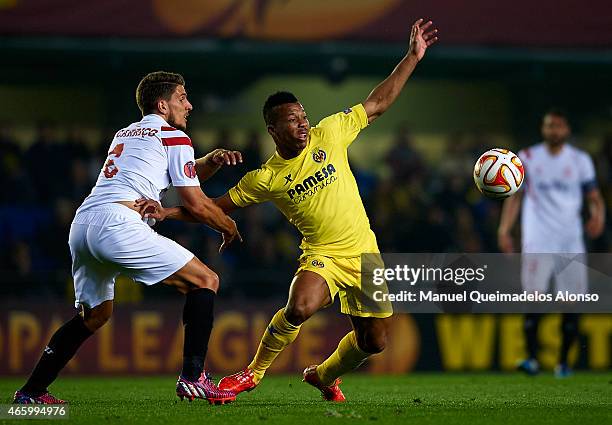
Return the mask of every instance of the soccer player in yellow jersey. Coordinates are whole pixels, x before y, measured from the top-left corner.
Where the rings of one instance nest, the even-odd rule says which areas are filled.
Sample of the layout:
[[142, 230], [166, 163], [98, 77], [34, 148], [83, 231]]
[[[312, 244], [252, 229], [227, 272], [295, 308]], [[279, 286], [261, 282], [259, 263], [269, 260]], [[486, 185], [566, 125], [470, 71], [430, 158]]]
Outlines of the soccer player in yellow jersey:
[[[246, 174], [237, 185], [215, 201], [226, 213], [240, 207], [270, 201], [295, 225], [303, 236], [299, 266], [290, 287], [288, 303], [274, 315], [263, 336], [253, 361], [242, 371], [223, 378], [218, 387], [238, 393], [251, 390], [258, 385], [268, 368], [281, 351], [297, 337], [301, 325], [318, 310], [332, 303], [337, 293], [340, 298], [342, 313], [349, 315], [353, 328], [340, 342], [335, 352], [321, 364], [309, 366], [304, 372], [304, 380], [319, 389], [327, 401], [345, 401], [339, 386], [340, 376], [356, 368], [372, 354], [381, 352], [385, 346], [389, 312], [374, 312], [363, 307], [359, 295], [361, 291], [361, 253], [379, 253], [375, 236], [372, 231], [353, 176], [348, 163], [347, 149], [361, 131], [387, 110], [397, 97], [428, 47], [438, 40], [431, 21], [425, 23], [420, 18], [412, 27], [408, 52], [389, 76], [372, 91], [364, 102], [323, 119], [319, 124], [311, 128], [304, 109], [295, 96], [287, 92], [279, 92], [270, 96], [262, 109], [268, 132], [276, 144], [276, 152], [262, 167]], [[159, 220], [174, 213], [160, 208], [160, 213], [151, 215]]]
[[379, 253], [378, 247], [348, 162], [347, 149], [362, 130], [387, 110], [395, 100], [428, 47], [438, 40], [431, 21], [425, 23], [420, 19], [413, 24], [407, 54], [388, 77], [371, 92], [364, 102], [323, 119], [319, 124], [311, 128], [304, 108], [291, 93], [279, 92], [270, 96], [262, 109], [268, 132], [276, 144], [276, 153], [260, 168], [248, 173], [216, 203], [226, 212], [270, 200], [303, 235], [299, 267], [291, 284], [287, 305], [275, 314], [263, 336], [254, 359], [244, 370], [221, 380], [218, 387], [237, 393], [253, 389], [262, 379], [267, 369], [282, 350], [297, 337], [301, 324], [321, 308], [331, 303], [338, 293], [343, 314], [348, 314], [354, 328], [340, 342], [336, 351], [320, 365], [309, 366], [304, 372], [304, 380], [318, 388], [326, 400], [341, 401], [346, 400], [338, 385], [340, 376], [356, 368], [372, 354], [381, 352], [385, 348], [388, 312], [378, 313], [364, 310], [355, 292], [360, 290], [361, 253]]

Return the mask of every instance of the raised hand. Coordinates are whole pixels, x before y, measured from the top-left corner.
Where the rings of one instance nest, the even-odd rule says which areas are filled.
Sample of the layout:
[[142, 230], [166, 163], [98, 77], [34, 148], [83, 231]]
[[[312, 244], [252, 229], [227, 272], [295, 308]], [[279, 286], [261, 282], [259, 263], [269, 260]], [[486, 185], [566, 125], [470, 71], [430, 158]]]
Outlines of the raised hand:
[[409, 45], [408, 55], [414, 55], [419, 62], [422, 59], [428, 47], [435, 43], [439, 38], [435, 35], [439, 32], [436, 28], [432, 28], [434, 22], [430, 21], [423, 24], [423, 19], [421, 18], [414, 23], [412, 27]]

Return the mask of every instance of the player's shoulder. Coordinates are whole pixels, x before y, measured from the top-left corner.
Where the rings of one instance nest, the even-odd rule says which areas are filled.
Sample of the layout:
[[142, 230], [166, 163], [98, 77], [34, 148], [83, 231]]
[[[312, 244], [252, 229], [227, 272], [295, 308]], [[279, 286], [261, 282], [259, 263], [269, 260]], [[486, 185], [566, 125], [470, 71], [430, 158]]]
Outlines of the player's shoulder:
[[358, 120], [362, 121], [364, 116], [365, 116], [367, 122], [367, 115], [364, 108], [362, 104], [358, 104], [351, 107], [348, 107], [341, 111], [336, 112], [321, 119], [317, 125], [313, 129], [321, 128], [326, 126], [331, 125], [342, 122], [345, 118], [349, 117], [353, 117]]
[[160, 125], [161, 138], [162, 137], [185, 137], [189, 138], [189, 137], [183, 130], [176, 128], [164, 123], [164, 124]]
[[159, 126], [152, 125], [143, 119], [143, 120], [132, 123], [126, 127], [119, 129], [114, 136], [114, 141], [119, 142], [131, 139], [144, 140], [151, 139], [156, 140], [159, 138], [160, 130]]
[[272, 177], [276, 174], [280, 173], [287, 165], [287, 161], [282, 158], [276, 151], [275, 153], [268, 158], [260, 167], [266, 174]]
[[540, 156], [543, 151], [543, 147], [544, 147], [543, 143], [538, 143], [533, 145], [532, 145], [525, 148], [521, 149], [518, 153], [519, 158], [524, 161], [529, 161]]
[[133, 122], [126, 126], [117, 130], [115, 133], [114, 137], [116, 138], [123, 137], [130, 137], [138, 127], [141, 122], [142, 121], [135, 121], [137, 122]]
[[572, 144], [566, 143], [566, 147], [571, 155], [584, 158], [585, 157], [590, 157], [590, 154], [586, 151]]
[[574, 164], [578, 164], [584, 168], [588, 168], [592, 166], [593, 162], [591, 155], [588, 152], [573, 145], [569, 144], [565, 146], [568, 148], [569, 153], [568, 157], [570, 162]]
[[260, 194], [257, 196], [266, 196], [265, 194], [271, 192], [272, 183], [274, 176], [274, 172], [264, 164], [259, 168], [248, 171], [230, 191], [231, 192], [242, 191], [248, 193], [255, 193]]
[[173, 127], [165, 123], [160, 126], [160, 138], [162, 145], [167, 146], [192, 146], [192, 142], [190, 137], [182, 130]]
[[324, 127], [329, 124], [339, 120], [340, 118], [340, 112], [335, 112], [322, 118], [313, 128], [313, 129], [320, 128]]
[[336, 114], [332, 114], [321, 119], [315, 126], [310, 129], [310, 135], [311, 140], [314, 139], [323, 138], [327, 132], [334, 132], [339, 125], [339, 118]]
[[276, 171], [274, 167], [272, 167], [266, 162], [258, 168], [252, 170], [247, 173], [251, 180], [256, 181], [263, 185], [268, 186], [273, 179], [276, 174]]
[[368, 121], [367, 114], [362, 104], [356, 105], [322, 118], [317, 125], [311, 128], [310, 133], [311, 140], [319, 140], [326, 144], [331, 141], [342, 140], [348, 140], [348, 145], [356, 137], [357, 133], [368, 125]]

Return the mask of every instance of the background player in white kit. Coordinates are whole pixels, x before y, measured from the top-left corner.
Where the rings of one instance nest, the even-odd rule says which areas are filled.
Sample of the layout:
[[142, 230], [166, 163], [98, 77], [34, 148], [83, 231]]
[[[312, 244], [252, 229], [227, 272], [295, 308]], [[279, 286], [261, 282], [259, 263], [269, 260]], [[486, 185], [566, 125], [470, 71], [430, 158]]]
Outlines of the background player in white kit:
[[175, 242], [158, 234], [142, 221], [137, 198], [157, 199], [172, 183], [185, 205], [173, 218], [204, 223], [223, 234], [222, 248], [240, 237], [235, 222], [202, 193], [198, 176], [205, 180], [223, 165], [242, 161], [239, 153], [218, 149], [195, 162], [191, 139], [185, 134], [187, 118], [192, 107], [187, 98], [182, 75], [160, 71], [149, 74], [141, 80], [136, 91], [136, 100], [144, 118], [116, 133], [95, 186], [78, 210], [72, 224], [69, 237], [76, 300], [75, 305], [81, 311], [53, 335], [28, 381], [15, 395], [14, 403], [64, 403], [48, 393], [47, 389], [84, 341], [105, 323], [112, 315], [115, 277], [120, 273], [148, 286], [161, 282], [175, 287], [187, 297], [183, 312], [184, 334], [184, 349], [183, 368], [176, 387], [177, 395], [182, 398], [206, 398], [212, 403], [223, 403], [235, 399], [234, 393], [219, 390], [202, 368], [212, 327], [214, 298], [219, 285], [218, 276], [186, 249]]
[[[584, 254], [575, 262], [562, 261], [560, 255], [532, 255], [523, 257], [521, 278], [524, 291], [547, 293], [550, 280], [554, 278], [556, 290], [578, 293], [585, 293], [588, 289], [585, 249], [581, 213], [584, 197], [587, 202], [589, 217], [585, 227], [589, 237], [596, 238], [603, 232], [605, 215], [603, 199], [597, 187], [593, 162], [587, 153], [567, 143], [571, 131], [566, 114], [559, 110], [551, 110], [544, 115], [541, 128], [543, 142], [523, 150], [518, 154], [525, 167], [525, 189], [504, 201], [498, 232], [498, 241], [501, 251], [508, 253], [513, 251], [513, 241], [510, 232], [516, 220], [523, 199], [521, 227], [522, 231], [522, 252], [526, 254], [570, 254], [568, 258], [574, 258], [578, 254]], [[530, 313], [525, 316], [524, 328], [527, 346], [528, 358], [519, 364], [519, 369], [531, 374], [539, 373], [537, 334], [540, 314]], [[567, 358], [570, 347], [578, 335], [578, 316], [574, 313], [564, 313], [562, 317], [562, 340], [559, 363], [555, 370], [556, 377], [564, 377], [570, 374]]]

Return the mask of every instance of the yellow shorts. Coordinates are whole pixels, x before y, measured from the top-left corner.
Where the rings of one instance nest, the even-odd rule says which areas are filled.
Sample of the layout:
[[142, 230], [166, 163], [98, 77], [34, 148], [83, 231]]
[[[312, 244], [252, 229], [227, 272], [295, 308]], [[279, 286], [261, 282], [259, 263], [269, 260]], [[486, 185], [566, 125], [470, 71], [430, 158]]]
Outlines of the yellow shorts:
[[361, 256], [341, 258], [328, 257], [316, 254], [303, 254], [299, 260], [299, 266], [295, 274], [296, 276], [303, 271], [308, 271], [316, 273], [324, 278], [328, 286], [332, 301], [335, 299], [336, 294], [340, 294], [341, 312], [350, 316], [384, 318], [392, 315], [392, 308], [390, 303], [378, 303], [373, 307], [369, 307], [365, 301], [368, 298], [372, 298], [362, 288]]

